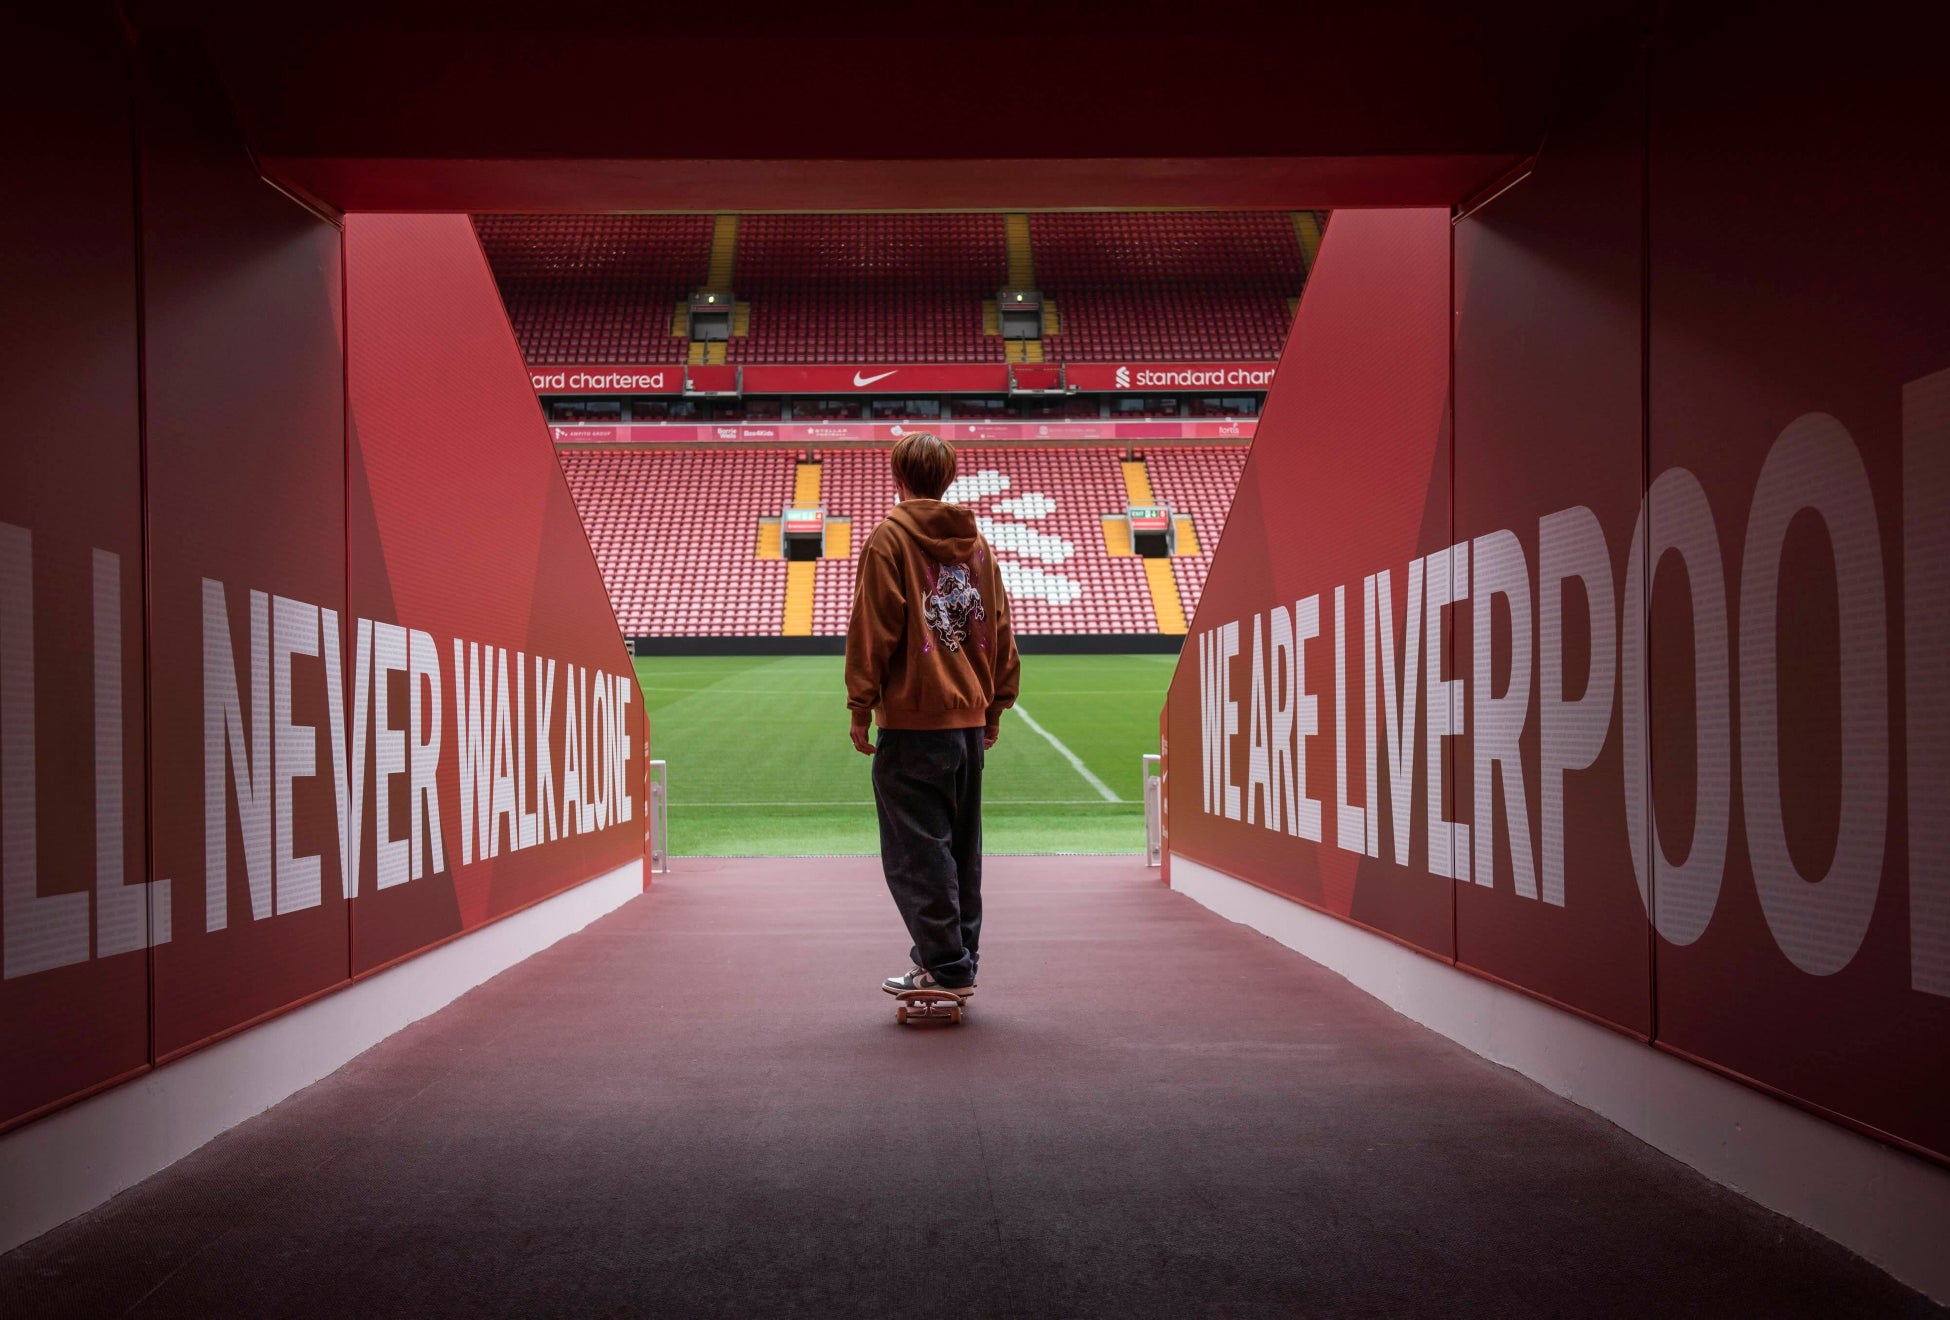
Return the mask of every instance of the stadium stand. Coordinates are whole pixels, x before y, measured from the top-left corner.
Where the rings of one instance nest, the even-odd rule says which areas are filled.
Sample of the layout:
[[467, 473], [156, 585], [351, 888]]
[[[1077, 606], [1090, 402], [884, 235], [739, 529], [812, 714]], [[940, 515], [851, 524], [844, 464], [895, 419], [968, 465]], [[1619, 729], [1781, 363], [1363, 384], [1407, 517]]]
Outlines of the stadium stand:
[[475, 225], [526, 361], [532, 365], [682, 363], [688, 348], [688, 339], [673, 333], [673, 309], [697, 287], [706, 275], [712, 229], [712, 217], [699, 215], [639, 216], [478, 216]]
[[759, 519], [776, 516], [793, 489], [794, 455], [788, 451], [566, 451], [560, 457], [623, 631], [628, 636], [778, 636], [783, 615], [787, 565], [781, 559], [759, 559], [755, 553]]
[[[762, 524], [794, 500], [801, 455], [791, 450], [570, 450], [562, 451], [562, 462], [625, 635], [654, 637], [781, 636], [788, 569], [772, 536], [769, 550], [761, 554]], [[1118, 448], [1095, 447], [963, 448], [952, 498], [974, 508], [1002, 566], [1021, 633], [1154, 634], [1161, 627], [1142, 559], [1108, 551], [1101, 519], [1124, 509], [1128, 496]], [[858, 550], [895, 503], [885, 450], [857, 448], [819, 452], [820, 496], [830, 523], [827, 556], [814, 564], [811, 635], [842, 636], [848, 623]], [[1169, 561], [1187, 618], [1195, 609], [1246, 452], [1245, 446], [1157, 448], [1144, 459], [1156, 497], [1192, 519], [1198, 551]]]
[[690, 346], [676, 308], [692, 291], [729, 282], [744, 308], [725, 360], [736, 363], [1001, 362], [1006, 344], [985, 321], [985, 306], [1005, 284], [1037, 283], [1053, 309], [1039, 355], [1048, 361], [1183, 360], [1271, 360], [1279, 354], [1321, 225], [1317, 213], [1167, 213], [786, 215], [712, 216], [481, 216], [475, 222], [527, 361], [535, 365], [648, 364], [685, 361]]
[[[822, 452], [822, 499], [830, 517], [851, 519], [849, 547], [836, 546], [829, 537], [828, 556], [816, 565], [813, 634], [836, 635], [845, 633], [850, 612], [857, 554], [870, 531], [894, 507], [895, 491], [885, 450], [839, 450]], [[848, 557], [835, 557], [844, 548]]]
[[984, 334], [983, 302], [994, 298], [1006, 275], [1003, 218], [998, 215], [754, 215], [741, 218], [732, 281], [738, 298], [751, 306], [748, 334], [731, 340], [727, 360], [734, 363], [979, 362], [1003, 360], [1002, 339]]
[[[1141, 560], [1110, 557], [1105, 548], [1100, 518], [1125, 506], [1118, 449], [1064, 448], [963, 448], [958, 456], [960, 476], [948, 494], [975, 510], [1003, 568], [1020, 633], [1150, 633], [1158, 630]], [[894, 495], [884, 450], [836, 450], [823, 453], [825, 501], [830, 514], [851, 517], [856, 545], [893, 508]], [[845, 632], [855, 564], [830, 558], [819, 564], [814, 613], [814, 633], [836, 634]]]
[[1038, 214], [1028, 217], [1038, 287], [1058, 307], [1059, 329], [1044, 339], [1044, 357], [1053, 361], [1104, 361], [1122, 358], [1262, 360], [1278, 358], [1291, 322], [1290, 300], [1302, 291], [1306, 262], [1292, 217], [1285, 213], [1140, 213]]
[[1174, 558], [1172, 567], [1187, 620], [1194, 615], [1212, 553], [1215, 549], [1248, 453], [1247, 446], [1203, 446], [1182, 448], [1159, 448], [1146, 453], [1145, 464], [1155, 496], [1180, 514], [1190, 515], [1202, 554]]
[[1177, 557], [1171, 560], [1171, 570], [1179, 593], [1183, 616], [1188, 626], [1195, 621], [1197, 605], [1200, 599], [1211, 561], [1209, 553], [1195, 556]]
[[[1049, 361], [1276, 359], [1319, 234], [1319, 215], [1191, 213], [586, 216], [481, 216], [474, 221], [524, 355], [533, 366], [703, 362], [815, 364], [1005, 361], [993, 303], [999, 289], [1034, 283], [1050, 301], [1044, 339], [1033, 351]], [[625, 634], [652, 637], [841, 635], [848, 623], [858, 547], [894, 504], [885, 449], [578, 449], [570, 439], [560, 455]], [[1176, 633], [1195, 609], [1246, 452], [1244, 445], [1157, 447], [1127, 469], [1121, 447], [963, 448], [955, 497], [976, 509], [1004, 567], [1021, 633]], [[1104, 518], [1154, 496], [1191, 522], [1170, 565], [1111, 550]], [[781, 559], [776, 519], [785, 505], [818, 501], [828, 511], [828, 558], [794, 566]], [[686, 333], [685, 301], [696, 289], [729, 287], [739, 302], [731, 339], [702, 358]], [[1113, 417], [1233, 415], [1235, 400], [1120, 394]]]

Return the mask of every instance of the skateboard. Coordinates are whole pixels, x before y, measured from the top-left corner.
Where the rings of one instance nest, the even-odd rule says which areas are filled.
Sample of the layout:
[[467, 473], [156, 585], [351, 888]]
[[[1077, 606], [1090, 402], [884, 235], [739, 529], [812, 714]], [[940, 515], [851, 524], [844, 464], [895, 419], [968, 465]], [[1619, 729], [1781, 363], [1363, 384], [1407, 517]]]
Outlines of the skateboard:
[[926, 1020], [944, 1020], [957, 1025], [962, 1021], [964, 1008], [963, 997], [950, 992], [937, 990], [912, 990], [899, 993], [895, 997], [899, 1001], [896, 1011], [897, 1022], [904, 1024]]

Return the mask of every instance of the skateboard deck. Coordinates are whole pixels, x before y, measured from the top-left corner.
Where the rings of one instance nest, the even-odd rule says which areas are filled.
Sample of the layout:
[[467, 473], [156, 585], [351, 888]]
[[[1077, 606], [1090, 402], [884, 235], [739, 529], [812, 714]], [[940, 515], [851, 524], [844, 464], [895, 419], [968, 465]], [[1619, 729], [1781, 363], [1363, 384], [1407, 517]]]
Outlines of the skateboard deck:
[[898, 1023], [905, 1024], [919, 1021], [942, 1020], [955, 1024], [961, 1023], [964, 1009], [963, 997], [950, 992], [937, 990], [913, 990], [899, 993], [895, 996], [898, 1002], [896, 1017]]

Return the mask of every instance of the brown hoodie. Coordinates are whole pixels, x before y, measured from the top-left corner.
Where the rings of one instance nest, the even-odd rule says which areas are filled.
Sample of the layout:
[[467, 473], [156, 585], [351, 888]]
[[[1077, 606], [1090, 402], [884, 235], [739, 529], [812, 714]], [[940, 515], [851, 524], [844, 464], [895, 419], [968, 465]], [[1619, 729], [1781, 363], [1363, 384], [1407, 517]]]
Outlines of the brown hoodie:
[[1002, 711], [1014, 703], [1019, 690], [1019, 660], [999, 568], [969, 509], [935, 500], [912, 499], [901, 502], [869, 537], [860, 558], [847, 640], [845, 671], [853, 725], [865, 726], [871, 719], [884, 729], [947, 729], [997, 726]]

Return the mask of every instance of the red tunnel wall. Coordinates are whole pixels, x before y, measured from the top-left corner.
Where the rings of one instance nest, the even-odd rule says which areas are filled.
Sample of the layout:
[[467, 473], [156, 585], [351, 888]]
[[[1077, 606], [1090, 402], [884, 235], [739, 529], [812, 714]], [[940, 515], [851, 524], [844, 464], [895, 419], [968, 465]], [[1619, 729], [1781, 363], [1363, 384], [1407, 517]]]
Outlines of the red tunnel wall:
[[[496, 735], [507, 733], [517, 817], [532, 810], [531, 844], [509, 850], [504, 822], [495, 857], [481, 852], [496, 823], [476, 817], [474, 861], [464, 862], [460, 755], [443, 752], [436, 773], [451, 884], [390, 886], [353, 905], [354, 968], [364, 972], [545, 897], [573, 879], [599, 874], [642, 854], [646, 728], [635, 673], [484, 256], [467, 216], [348, 216], [345, 225], [352, 445], [351, 614], [399, 620], [435, 639], [445, 683], [449, 731], [458, 737], [454, 643], [496, 648]], [[566, 807], [551, 812], [548, 797], [563, 801], [570, 726], [596, 728], [620, 711], [619, 775], [604, 791], [608, 824], [571, 831]], [[497, 717], [504, 679], [514, 727], [502, 731]], [[544, 741], [557, 792], [540, 790]]]
[[[8, 431], [0, 466], [0, 1044], [0, 1129], [14, 1125], [641, 856], [645, 726], [630, 664], [487, 269], [465, 217], [320, 220], [256, 176], [210, 68], [194, 45], [147, 33], [134, 54], [107, 28], [35, 34], [42, 57], [7, 89], [9, 112], [64, 107], [0, 163], [17, 196], [54, 190], [60, 204], [0, 207], [0, 402]], [[485, 771], [473, 781], [491, 809], [464, 819], [460, 760], [472, 701], [455, 672], [473, 669], [474, 646], [510, 660], [486, 672]], [[572, 757], [608, 810], [589, 814], [564, 799]]]
[[[1928, 70], [1909, 52], [1848, 48], [1846, 33], [1673, 30], [1570, 95], [1534, 176], [1452, 227], [1445, 213], [1336, 213], [1169, 695], [1172, 851], [1380, 932], [1913, 1149], [1950, 1157], [1950, 868], [1944, 827], [1950, 396], [1950, 275], [1939, 224], [1950, 197], [1933, 157]], [[1375, 774], [1369, 774], [1365, 583], [1387, 573], [1397, 674], [1415, 678], [1418, 702], [1398, 815], [1382, 657], [1376, 658]], [[1261, 789], [1253, 748], [1306, 721], [1277, 632], [1317, 600], [1318, 638], [1300, 644], [1319, 729], [1300, 749], [1320, 823], [1260, 804], [1293, 793], [1271, 748]], [[1460, 716], [1430, 751], [1428, 651], [1408, 653], [1406, 601], [1416, 569], [1459, 603], [1420, 611], [1422, 640], [1440, 620], [1434, 681], [1459, 684]], [[1261, 628], [1265, 731], [1255, 735], [1254, 622]], [[1231, 624], [1239, 654], [1222, 670], [1209, 649]], [[1818, 83], [1759, 80], [1756, 69], [1804, 71]], [[1345, 717], [1336, 704], [1336, 646], [1344, 648]], [[1407, 824], [1407, 864], [1395, 859], [1396, 824]], [[1443, 784], [1434, 818], [1426, 805], [1434, 769]]]

